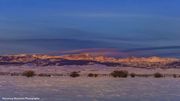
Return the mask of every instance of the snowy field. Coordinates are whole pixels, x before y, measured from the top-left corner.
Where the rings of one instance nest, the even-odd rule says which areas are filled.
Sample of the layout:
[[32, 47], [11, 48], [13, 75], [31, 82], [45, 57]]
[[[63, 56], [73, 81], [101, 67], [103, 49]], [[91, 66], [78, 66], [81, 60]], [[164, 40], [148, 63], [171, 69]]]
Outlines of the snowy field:
[[[41, 99], [38, 101], [179, 101], [180, 97], [180, 79], [178, 78], [128, 78], [124, 78], [100, 77], [96, 78], [80, 77], [76, 78], [64, 77], [38, 77], [28, 78], [20, 76], [0, 76], [0, 97], [36, 97]], [[29, 101], [27, 100], [19, 100], [22, 101]], [[4, 101], [1, 98], [0, 101]]]
[[11, 73], [15, 72], [17, 73], [21, 72], [28, 70], [32, 70], [36, 72], [37, 73], [48, 73], [57, 74], [66, 74], [75, 71], [80, 71], [82, 75], [83, 74], [93, 73], [102, 74], [108, 74], [115, 70], [125, 70], [129, 71], [129, 73], [146, 74], [155, 74], [153, 73], [159, 72], [163, 74], [180, 74], [180, 69], [176, 68], [166, 69], [159, 69], [161, 68], [153, 69], [142, 68], [126, 67], [118, 67], [120, 66], [115, 67], [100, 65], [87, 65], [81, 66], [73, 65], [70, 65], [66, 66], [38, 66], [40, 67], [32, 66], [0, 66], [0, 72], [11, 72]]

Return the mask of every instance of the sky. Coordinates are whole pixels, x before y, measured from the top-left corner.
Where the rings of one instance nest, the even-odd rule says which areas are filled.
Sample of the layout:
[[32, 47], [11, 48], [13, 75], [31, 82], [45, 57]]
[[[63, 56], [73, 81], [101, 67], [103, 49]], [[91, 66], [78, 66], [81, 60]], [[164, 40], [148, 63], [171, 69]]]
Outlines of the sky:
[[[89, 48], [98, 48], [104, 43], [105, 45], [108, 41], [110, 45], [107, 48], [116, 48], [120, 49], [122, 44], [122, 49], [124, 45], [128, 45], [131, 43], [132, 48], [144, 48], [145, 46], [150, 47], [170, 47], [179, 46], [180, 42], [179, 40], [180, 34], [180, 12], [179, 14], [180, 6], [180, 0], [0, 0], [0, 40], [13, 39], [63, 39], [60, 41], [67, 39], [78, 40], [82, 40], [89, 41], [90, 46], [95, 40], [95, 44], [100, 41], [101, 45]], [[80, 44], [76, 44], [77, 48], [87, 48], [89, 47], [78, 47]], [[139, 44], [133, 44], [137, 42]], [[64, 43], [66, 43], [67, 43], [67, 40]], [[106, 48], [104, 45], [103, 48]], [[130, 48], [126, 48], [127, 50]]]

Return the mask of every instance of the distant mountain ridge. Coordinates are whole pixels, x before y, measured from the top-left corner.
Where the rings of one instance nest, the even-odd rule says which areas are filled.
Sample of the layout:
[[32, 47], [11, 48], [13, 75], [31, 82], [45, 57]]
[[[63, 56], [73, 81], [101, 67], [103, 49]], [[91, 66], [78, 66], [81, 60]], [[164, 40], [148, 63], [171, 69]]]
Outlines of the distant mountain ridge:
[[74, 65], [86, 65], [99, 64], [109, 66], [119, 66], [128, 67], [147, 68], [180, 68], [180, 59], [176, 58], [170, 58], [152, 57], [142, 57], [138, 58], [138, 57], [119, 58], [109, 57], [101, 55], [96, 55], [89, 53], [80, 53], [78, 54], [71, 54], [59, 56], [43, 55], [39, 54], [27, 55], [29, 54], [12, 55], [0, 56], [0, 65], [13, 65], [20, 66], [24, 65], [33, 66], [55, 66]]

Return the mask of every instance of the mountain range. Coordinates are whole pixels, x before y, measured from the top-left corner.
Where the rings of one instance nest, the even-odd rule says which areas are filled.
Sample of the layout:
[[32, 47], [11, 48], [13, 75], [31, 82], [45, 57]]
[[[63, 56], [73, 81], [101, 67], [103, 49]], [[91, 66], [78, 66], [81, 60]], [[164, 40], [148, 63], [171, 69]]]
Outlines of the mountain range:
[[55, 66], [74, 65], [88, 65], [99, 64], [109, 66], [131, 67], [142, 68], [180, 68], [180, 59], [178, 58], [170, 58], [152, 57], [137, 57], [119, 58], [106, 56], [100, 55], [96, 55], [89, 53], [81, 53], [77, 54], [69, 54], [57, 56], [52, 55], [36, 54], [28, 54], [10, 55], [6, 55], [0, 56], [0, 65], [8, 66], [12, 65], [10, 66], [37, 66], [35, 67], [42, 66]]

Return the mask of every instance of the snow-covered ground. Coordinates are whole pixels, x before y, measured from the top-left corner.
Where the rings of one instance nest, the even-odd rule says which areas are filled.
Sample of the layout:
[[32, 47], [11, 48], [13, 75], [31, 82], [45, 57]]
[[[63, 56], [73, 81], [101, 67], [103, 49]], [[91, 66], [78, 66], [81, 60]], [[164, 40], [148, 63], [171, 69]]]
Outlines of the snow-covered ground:
[[104, 74], [108, 74], [115, 70], [125, 70], [129, 71], [129, 73], [146, 74], [152, 74], [158, 72], [165, 74], [180, 74], [180, 69], [176, 68], [166, 69], [159, 69], [161, 68], [153, 69], [140, 68], [128, 67], [113, 67], [101, 65], [87, 65], [81, 66], [73, 65], [69, 66], [71, 65], [67, 66], [46, 66], [42, 67], [26, 66], [0, 66], [0, 72], [11, 72], [11, 73], [15, 72], [19, 73], [17, 72], [22, 72], [26, 70], [33, 70], [37, 73], [49, 73], [56, 74], [54, 73], [61, 74], [65, 74], [69, 73], [73, 71], [80, 71], [82, 75], [83, 74], [91, 73]]
[[[40, 98], [40, 101], [179, 101], [180, 97], [180, 79], [178, 78], [124, 78], [100, 77], [96, 78], [80, 77], [79, 78], [61, 77], [38, 77], [28, 78], [20, 76], [0, 76], [0, 97], [35, 97]], [[0, 101], [4, 101], [1, 98]]]

